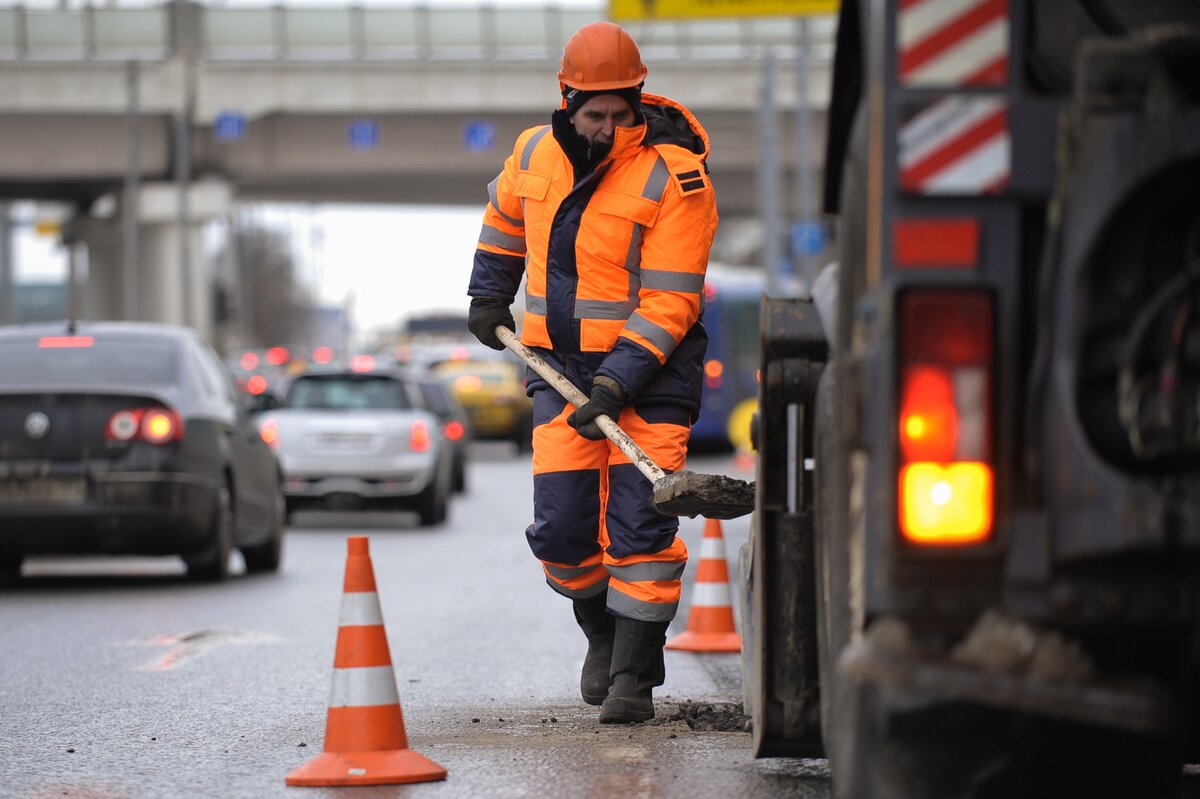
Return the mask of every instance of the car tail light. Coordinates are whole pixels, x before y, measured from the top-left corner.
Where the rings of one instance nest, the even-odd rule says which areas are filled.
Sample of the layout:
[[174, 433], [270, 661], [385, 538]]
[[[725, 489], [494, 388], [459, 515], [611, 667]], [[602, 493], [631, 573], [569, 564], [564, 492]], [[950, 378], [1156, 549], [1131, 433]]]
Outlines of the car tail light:
[[900, 347], [898, 438], [899, 442], [899, 522], [903, 537], [911, 543], [929, 546], [966, 545], [986, 542], [991, 536], [994, 511], [994, 480], [991, 446], [993, 427], [992, 393], [994, 370], [994, 304], [991, 294], [975, 290], [914, 290], [901, 295], [899, 311]]
[[286, 364], [290, 361], [291, 357], [290, 351], [285, 347], [272, 347], [267, 350], [266, 357], [269, 364], [277, 366], [281, 366]]
[[265, 377], [261, 375], [253, 375], [247, 380], [245, 385], [247, 390], [253, 395], [260, 395], [268, 388], [268, 383]]
[[124, 410], [118, 412], [111, 417], [108, 424], [107, 435], [109, 439], [117, 441], [128, 441], [136, 437], [140, 429], [140, 419], [135, 411]]
[[705, 383], [706, 387], [714, 390], [720, 388], [723, 383], [723, 377], [724, 367], [721, 361], [713, 359], [708, 361], [704, 364]]
[[278, 450], [279, 446], [279, 441], [278, 422], [273, 419], [268, 419], [261, 422], [259, 429], [260, 436], [265, 443], [273, 450]]
[[412, 423], [410, 434], [410, 449], [414, 452], [425, 452], [430, 449], [431, 439], [428, 426], [424, 421], [417, 420]]
[[91, 336], [44, 336], [39, 338], [39, 348], [86, 348], [94, 345], [94, 338]]
[[457, 421], [449, 421], [444, 427], [444, 434], [449, 441], [459, 441], [465, 436], [465, 428], [463, 424]]
[[366, 354], [360, 354], [353, 357], [351, 361], [351, 369], [355, 372], [369, 372], [374, 370], [376, 366], [376, 360], [372, 355]]
[[318, 364], [329, 364], [333, 359], [333, 352], [332, 348], [325, 346], [320, 346], [313, 350], [312, 357], [313, 361]]
[[159, 407], [123, 409], [113, 414], [106, 428], [106, 436], [111, 441], [126, 442], [140, 439], [156, 445], [160, 445], [183, 439], [183, 421], [175, 411]]
[[458, 376], [454, 381], [453, 385], [456, 392], [461, 393], [474, 393], [482, 390], [483, 386], [482, 378], [476, 375], [467, 374]]
[[251, 371], [258, 367], [259, 361], [257, 354], [253, 352], [245, 352], [240, 359], [240, 366], [247, 371]]

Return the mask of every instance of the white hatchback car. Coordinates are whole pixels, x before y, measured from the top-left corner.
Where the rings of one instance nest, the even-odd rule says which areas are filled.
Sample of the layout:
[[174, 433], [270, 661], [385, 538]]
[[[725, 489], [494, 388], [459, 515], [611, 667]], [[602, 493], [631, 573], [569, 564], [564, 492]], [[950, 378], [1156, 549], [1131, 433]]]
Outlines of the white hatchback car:
[[396, 508], [417, 511], [423, 527], [445, 521], [452, 487], [451, 454], [437, 416], [425, 409], [418, 383], [410, 375], [394, 370], [307, 372], [291, 381], [279, 408], [262, 414], [258, 425], [263, 437], [277, 452], [284, 474], [284, 489], [288, 513], [308, 508], [340, 509]]

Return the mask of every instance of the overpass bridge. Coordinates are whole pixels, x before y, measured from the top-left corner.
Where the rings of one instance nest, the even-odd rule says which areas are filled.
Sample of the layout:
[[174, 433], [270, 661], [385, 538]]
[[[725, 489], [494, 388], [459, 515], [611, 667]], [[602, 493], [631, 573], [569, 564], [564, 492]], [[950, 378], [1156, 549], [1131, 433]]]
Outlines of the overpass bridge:
[[[519, 130], [544, 121], [559, 100], [554, 75], [565, 39], [582, 24], [604, 16], [600, 8], [394, 7], [207, 7], [180, 0], [159, 7], [0, 8], [0, 192], [0, 198], [65, 200], [79, 210], [64, 232], [68, 244], [87, 253], [88, 278], [81, 305], [84, 315], [185, 322], [206, 329], [208, 277], [200, 262], [199, 224], [226, 211], [234, 200], [479, 204]], [[765, 53], [777, 64], [779, 110], [786, 112], [803, 96], [819, 120], [827, 103], [834, 20], [811, 18], [802, 29], [793, 19], [763, 18], [628, 24], [651, 71], [646, 90], [685, 102], [706, 125], [714, 147], [710, 161], [723, 218], [755, 214]], [[794, 142], [789, 114], [783, 114], [782, 142]], [[784, 167], [795, 169], [794, 147], [785, 146]], [[92, 212], [103, 205], [116, 210], [104, 219]], [[818, 140], [807, 155], [813, 165], [821, 149]]]

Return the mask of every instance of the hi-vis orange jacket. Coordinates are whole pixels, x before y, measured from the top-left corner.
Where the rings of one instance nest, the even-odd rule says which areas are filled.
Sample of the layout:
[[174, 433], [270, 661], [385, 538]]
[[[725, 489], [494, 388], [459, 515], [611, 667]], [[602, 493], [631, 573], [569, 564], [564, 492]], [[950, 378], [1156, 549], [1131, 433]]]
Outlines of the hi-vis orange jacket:
[[[580, 179], [550, 124], [523, 131], [499, 176], [492, 182], [468, 294], [513, 300], [524, 272], [526, 280], [526, 307], [521, 338], [526, 345], [551, 351], [585, 392], [596, 373], [616, 379], [629, 398], [665, 400], [698, 408], [706, 336], [700, 321], [708, 256], [719, 218], [705, 160], [710, 146], [706, 131], [685, 107], [666, 98], [642, 94], [642, 124], [615, 128], [611, 154]], [[530, 392], [540, 386], [531, 373]]]

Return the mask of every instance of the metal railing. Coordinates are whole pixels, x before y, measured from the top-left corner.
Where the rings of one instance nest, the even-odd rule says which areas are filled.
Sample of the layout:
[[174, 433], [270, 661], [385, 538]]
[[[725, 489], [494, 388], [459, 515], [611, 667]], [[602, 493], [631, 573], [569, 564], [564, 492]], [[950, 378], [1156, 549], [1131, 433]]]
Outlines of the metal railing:
[[[200, 6], [179, 2], [154, 7], [85, 7], [68, 9], [0, 7], [0, 61], [163, 60], [193, 49], [199, 59], [213, 61], [476, 61], [558, 60], [567, 37], [584, 23], [605, 17], [603, 7], [431, 7], [419, 6], [318, 8], [277, 6], [257, 8]], [[796, 28], [788, 18], [767, 18], [637, 22], [625, 25], [639, 42], [647, 60], [711, 60], [755, 58], [768, 48], [788, 54], [796, 48]], [[815, 16], [809, 23], [809, 58], [826, 58], [832, 50], [835, 19]]]

